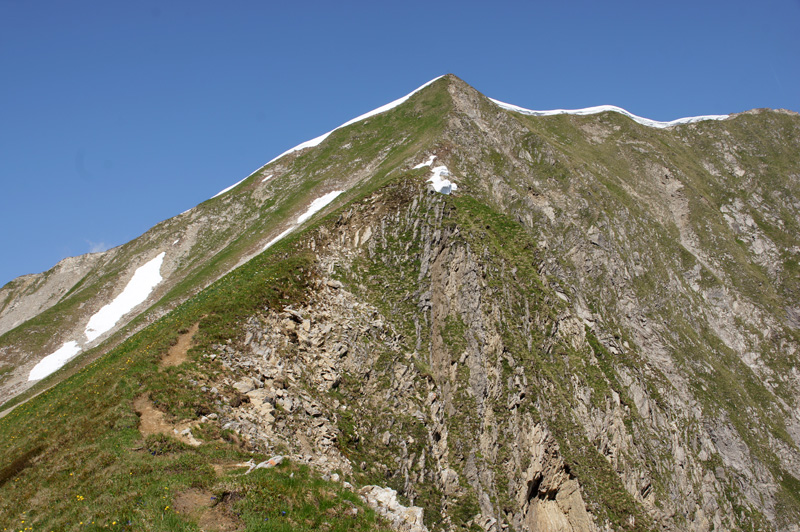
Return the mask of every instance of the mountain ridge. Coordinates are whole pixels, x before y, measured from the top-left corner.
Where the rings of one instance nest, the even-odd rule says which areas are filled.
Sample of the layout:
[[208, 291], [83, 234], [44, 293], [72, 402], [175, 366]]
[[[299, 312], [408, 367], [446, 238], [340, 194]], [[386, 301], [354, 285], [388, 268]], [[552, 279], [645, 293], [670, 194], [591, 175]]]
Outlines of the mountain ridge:
[[[16, 457], [33, 450], [33, 412], [52, 420], [51, 404], [65, 404], [60, 391], [92, 375], [118, 392], [90, 399], [106, 401], [128, 447], [139, 439], [133, 397], [149, 397], [171, 420], [205, 424], [189, 430], [198, 436], [227, 427], [247, 452], [284, 454], [329, 478], [346, 478], [350, 486], [391, 486], [404, 504], [424, 508], [424, 527], [433, 530], [797, 530], [799, 512], [800, 440], [798, 353], [798, 241], [800, 124], [795, 114], [760, 112], [654, 130], [615, 113], [534, 117], [504, 110], [454, 76], [445, 76], [391, 110], [330, 133], [324, 142], [266, 165], [230, 191], [148, 232], [150, 255], [195, 223], [197, 253], [175, 257], [175, 268], [193, 267], [195, 273], [160, 292], [163, 309], [138, 318], [138, 334], [113, 336], [108, 355], [89, 365], [66, 367], [76, 375], [0, 420], [3, 451]], [[175, 369], [158, 370], [158, 362], [173, 341], [198, 324], [190, 360]], [[246, 494], [258, 488], [243, 476], [191, 477], [186, 482], [210, 487], [234, 483]], [[306, 225], [287, 232], [315, 200], [340, 189], [342, 193]], [[430, 187], [434, 159], [457, 186], [447, 196]], [[28, 485], [47, 477], [48, 458], [22, 469]], [[34, 502], [37, 490], [4, 484], [8, 500]], [[212, 452], [214, 437], [194, 449], [179, 450], [175, 459], [195, 460]], [[116, 460], [127, 465], [139, 455], [121, 451]], [[80, 421], [102, 439], [102, 424]], [[59, 520], [34, 504], [44, 523]], [[115, 251], [145, 260], [140, 251]], [[128, 362], [138, 376], [125, 376]]]

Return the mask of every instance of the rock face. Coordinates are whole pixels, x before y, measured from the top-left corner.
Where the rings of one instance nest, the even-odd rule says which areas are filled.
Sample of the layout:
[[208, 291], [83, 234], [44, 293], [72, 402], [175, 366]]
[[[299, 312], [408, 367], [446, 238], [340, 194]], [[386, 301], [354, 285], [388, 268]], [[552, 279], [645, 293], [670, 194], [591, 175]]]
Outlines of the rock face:
[[[249, 349], [269, 357], [276, 370], [262, 371], [265, 388], [280, 381], [274, 405], [291, 416], [271, 425], [285, 445], [302, 433], [297, 457], [330, 471], [338, 468], [364, 480], [377, 473], [410, 502], [423, 506], [430, 529], [454, 529], [463, 525], [489, 530], [586, 531], [613, 529], [720, 530], [755, 526], [796, 531], [797, 514], [777, 502], [796, 499], [782, 479], [798, 478], [798, 375], [795, 366], [799, 339], [789, 311], [798, 283], [783, 272], [799, 248], [788, 228], [796, 226], [800, 169], [795, 157], [781, 176], [781, 207], [762, 199], [774, 196], [765, 166], [746, 166], [747, 153], [761, 149], [743, 139], [756, 127], [745, 115], [720, 124], [693, 124], [654, 134], [613, 114], [584, 118], [563, 117], [540, 123], [493, 108], [477, 93], [453, 79], [447, 87], [453, 104], [441, 142], [407, 162], [409, 169], [434, 154], [447, 165], [460, 188], [449, 198], [426, 189], [412, 177], [387, 187], [345, 210], [336, 224], [318, 229], [305, 241], [318, 257], [320, 283], [308, 306], [258, 318]], [[797, 146], [800, 124], [796, 116], [770, 115], [768, 120]], [[738, 200], [711, 188], [710, 179], [736, 181]], [[775, 140], [771, 157], [784, 160], [787, 147]], [[257, 422], [242, 430], [254, 436], [264, 427]]]
[[23, 276], [0, 288], [0, 300], [3, 304], [0, 308], [0, 335], [12, 329], [30, 319], [53, 305], [66, 294], [74, 285], [79, 280], [93, 268], [102, 254], [96, 253], [77, 257], [66, 258], [60, 262], [46, 274], [35, 274]]
[[[309, 464], [335, 481], [345, 479], [400, 530], [583, 532], [622, 530], [706, 531], [715, 530], [800, 530], [800, 265], [800, 116], [769, 111], [654, 130], [613, 112], [587, 116], [530, 117], [502, 109], [453, 76], [437, 81], [386, 116], [336, 132], [318, 149], [290, 156], [264, 168], [264, 173], [281, 171], [289, 182], [347, 182], [353, 187], [342, 207], [275, 252], [278, 257], [313, 256], [308, 293], [302, 299], [250, 310], [226, 338], [202, 355], [223, 368], [201, 384], [218, 406], [211, 421], [232, 432], [250, 448]], [[457, 186], [446, 196], [427, 186], [430, 168], [419, 165], [435, 156]], [[275, 201], [259, 188], [246, 200], [273, 212]]]
[[557, 445], [546, 432], [537, 426], [532, 436], [531, 453], [531, 462], [525, 477], [526, 487], [524, 497], [520, 501], [524, 515], [524, 524], [530, 531], [559, 531], [592, 532], [598, 530], [587, 512], [577, 480], [572, 476], [558, 453]]

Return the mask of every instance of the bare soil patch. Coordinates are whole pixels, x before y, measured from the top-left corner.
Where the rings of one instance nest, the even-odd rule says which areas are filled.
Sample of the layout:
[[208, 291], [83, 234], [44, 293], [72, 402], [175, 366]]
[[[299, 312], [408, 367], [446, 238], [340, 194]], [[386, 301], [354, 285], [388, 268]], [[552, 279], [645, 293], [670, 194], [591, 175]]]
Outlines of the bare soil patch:
[[197, 489], [193, 488], [178, 494], [173, 503], [176, 512], [196, 520], [199, 527], [202, 531], [225, 532], [235, 532], [243, 529], [243, 525], [230, 508], [231, 504], [242, 497], [234, 493], [226, 493], [220, 500], [212, 493], [206, 490]]
[[213, 463], [211, 464], [217, 476], [221, 476], [231, 471], [239, 470], [249, 468], [249, 463]]
[[212, 507], [216, 502], [214, 495], [209, 491], [193, 488], [177, 494], [174, 503], [174, 507], [177, 512], [183, 514], [192, 514], [199, 509], [204, 509]]
[[191, 434], [181, 433], [187, 428], [191, 429], [198, 422], [184, 422], [177, 425], [173, 425], [166, 421], [164, 413], [157, 409], [147, 395], [141, 395], [135, 399], [133, 405], [136, 412], [139, 417], [139, 430], [143, 437], [146, 437], [153, 434], [165, 434], [174, 437], [183, 442], [193, 446], [201, 445]]
[[154, 434], [163, 434], [174, 435], [172, 425], [166, 422], [164, 413], [155, 408], [153, 404], [147, 395], [142, 395], [134, 400], [134, 408], [139, 417], [139, 429], [142, 436], [148, 436]]
[[199, 322], [193, 325], [187, 332], [180, 335], [179, 336], [176, 344], [170, 347], [166, 356], [161, 361], [161, 368], [177, 366], [188, 360], [187, 354], [192, 345], [192, 340], [199, 327]]

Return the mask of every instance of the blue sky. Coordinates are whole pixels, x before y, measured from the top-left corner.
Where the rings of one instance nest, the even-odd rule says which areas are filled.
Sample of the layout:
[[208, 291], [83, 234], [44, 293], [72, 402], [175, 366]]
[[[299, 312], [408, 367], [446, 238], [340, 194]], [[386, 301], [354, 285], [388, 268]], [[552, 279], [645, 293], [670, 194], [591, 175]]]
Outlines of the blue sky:
[[155, 224], [193, 206], [245, 176], [281, 152], [405, 94], [439, 74], [454, 73], [488, 96], [532, 109], [574, 108], [613, 103], [648, 119], [667, 120], [693, 115], [734, 113], [757, 107], [800, 109], [800, 0], [635, 2], [595, 1], [547, 2], [402, 2], [306, 1], [290, 7], [287, 2], [140, 1], [136, 2], [0, 0], [0, 286], [21, 274], [47, 270], [64, 257], [119, 245], [137, 236]]

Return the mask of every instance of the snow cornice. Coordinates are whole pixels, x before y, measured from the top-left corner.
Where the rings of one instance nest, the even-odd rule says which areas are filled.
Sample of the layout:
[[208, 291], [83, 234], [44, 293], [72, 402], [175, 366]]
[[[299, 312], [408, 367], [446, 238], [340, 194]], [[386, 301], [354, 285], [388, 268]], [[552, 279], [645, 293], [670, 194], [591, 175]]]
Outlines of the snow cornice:
[[730, 115], [707, 115], [681, 118], [667, 122], [653, 120], [635, 115], [626, 110], [616, 106], [608, 105], [604, 105], [572, 110], [559, 109], [553, 110], [531, 110], [490, 98], [493, 103], [504, 109], [531, 116], [551, 116], [564, 114], [581, 115], [590, 115], [605, 112], [615, 112], [626, 116], [638, 123], [649, 127], [660, 128], [668, 128], [676, 125], [692, 123], [709, 120], [723, 120], [729, 118]]

